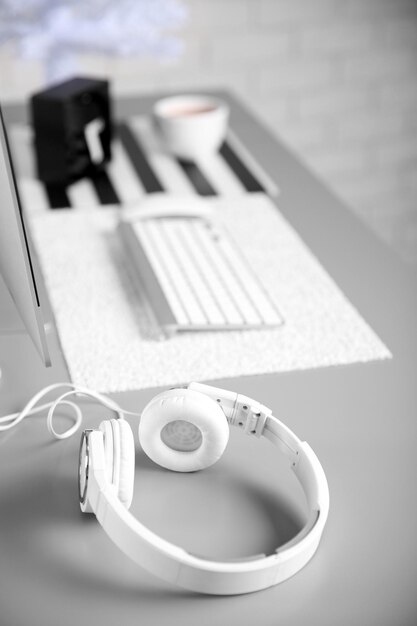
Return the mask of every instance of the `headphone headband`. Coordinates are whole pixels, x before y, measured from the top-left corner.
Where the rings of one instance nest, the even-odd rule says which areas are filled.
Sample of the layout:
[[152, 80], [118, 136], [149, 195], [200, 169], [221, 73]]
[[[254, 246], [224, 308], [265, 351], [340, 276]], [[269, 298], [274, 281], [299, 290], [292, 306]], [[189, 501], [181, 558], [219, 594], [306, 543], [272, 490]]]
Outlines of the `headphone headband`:
[[107, 477], [104, 450], [103, 433], [99, 431], [84, 431], [80, 448], [80, 484], [84, 484], [84, 498], [80, 498], [81, 509], [86, 512], [93, 512], [108, 535], [121, 550], [141, 566], [165, 580], [198, 592], [227, 595], [253, 592], [282, 582], [300, 570], [313, 556], [318, 546], [327, 519], [329, 507], [329, 494], [327, 482], [322, 466], [310, 446], [300, 440], [288, 427], [271, 415], [271, 410], [248, 397], [199, 383], [190, 383], [189, 389], [208, 395], [221, 406], [230, 425], [240, 428], [252, 436], [264, 436], [288, 458], [291, 467], [304, 490], [309, 510], [307, 523], [297, 536], [279, 548], [271, 555], [232, 561], [216, 561], [196, 556], [158, 536], [137, 520], [121, 502]]

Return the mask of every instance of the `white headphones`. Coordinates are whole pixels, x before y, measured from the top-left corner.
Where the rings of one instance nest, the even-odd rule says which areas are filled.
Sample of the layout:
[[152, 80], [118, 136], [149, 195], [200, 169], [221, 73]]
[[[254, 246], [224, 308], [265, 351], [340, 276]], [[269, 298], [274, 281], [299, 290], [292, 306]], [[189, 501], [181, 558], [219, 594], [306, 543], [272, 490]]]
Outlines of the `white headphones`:
[[281, 582], [298, 572], [312, 557], [316, 551], [327, 519], [329, 507], [329, 494], [327, 482], [323, 469], [312, 449], [280, 421], [271, 415], [270, 409], [243, 395], [193, 382], [186, 387], [163, 392], [149, 402], [142, 413], [139, 425], [139, 440], [146, 454], [157, 463], [168, 469], [185, 472], [199, 470], [209, 466], [219, 459], [227, 444], [230, 425], [243, 429], [248, 435], [266, 438], [286, 456], [305, 493], [309, 511], [307, 523], [297, 536], [270, 555], [237, 561], [215, 561], [195, 556], [159, 537], [137, 520], [128, 510], [132, 500], [134, 479], [134, 441], [131, 428], [124, 419], [113, 419], [102, 422], [97, 430], [84, 430], [81, 440], [79, 463], [79, 493], [81, 510], [85, 513], [94, 513], [107, 534], [122, 551], [142, 567], [165, 580], [194, 591], [210, 594], [240, 594], [260, 590]]

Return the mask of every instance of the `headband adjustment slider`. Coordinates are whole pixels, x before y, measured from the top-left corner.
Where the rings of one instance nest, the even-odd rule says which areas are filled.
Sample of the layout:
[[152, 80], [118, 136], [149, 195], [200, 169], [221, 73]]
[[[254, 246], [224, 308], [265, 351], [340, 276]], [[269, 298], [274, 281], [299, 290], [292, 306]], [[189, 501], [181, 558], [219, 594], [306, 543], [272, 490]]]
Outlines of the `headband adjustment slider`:
[[245, 433], [249, 435], [254, 435], [258, 438], [262, 436], [265, 424], [267, 419], [272, 413], [271, 409], [257, 402], [250, 398], [240, 394], [237, 394], [233, 415], [230, 420], [230, 424], [238, 427], [244, 430]]

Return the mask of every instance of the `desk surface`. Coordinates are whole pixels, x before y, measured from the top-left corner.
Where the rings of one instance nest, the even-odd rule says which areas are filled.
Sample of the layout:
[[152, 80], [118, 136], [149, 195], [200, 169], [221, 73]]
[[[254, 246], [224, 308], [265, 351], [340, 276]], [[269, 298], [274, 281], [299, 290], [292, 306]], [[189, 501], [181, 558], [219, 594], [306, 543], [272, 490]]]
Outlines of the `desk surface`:
[[[0, 624], [6, 626], [85, 624], [196, 624], [282, 625], [321, 624], [411, 625], [417, 622], [417, 568], [416, 411], [417, 310], [415, 278], [322, 184], [233, 97], [221, 93], [232, 105], [232, 125], [281, 188], [280, 209], [368, 322], [393, 352], [393, 360], [293, 373], [218, 381], [218, 385], [239, 391], [262, 401], [316, 451], [328, 475], [332, 508], [320, 548], [311, 562], [291, 580], [259, 593], [235, 597], [205, 597], [178, 589], [159, 581], [136, 566], [113, 546], [96, 521], [79, 514], [76, 485], [78, 437], [65, 442], [50, 442], [43, 418], [32, 418], [0, 437]], [[272, 550], [298, 532], [302, 513], [300, 495], [288, 472], [269, 447], [232, 432], [229, 448], [220, 462], [202, 474], [178, 475], [156, 468], [138, 450], [133, 512], [155, 531], [189, 549], [209, 555], [239, 556]], [[55, 367], [44, 371], [27, 337], [18, 334], [0, 338], [0, 359], [5, 366], [1, 390], [0, 407], [3, 412], [16, 406], [45, 384], [66, 378], [65, 366], [59, 352], [59, 342], [52, 331], [50, 338]], [[125, 408], [140, 409], [156, 390], [117, 394]], [[149, 111], [151, 97], [118, 102], [118, 115]], [[100, 409], [88, 405], [86, 424], [91, 428], [104, 417]], [[22, 107], [10, 107], [5, 113], [8, 121], [24, 119]]]

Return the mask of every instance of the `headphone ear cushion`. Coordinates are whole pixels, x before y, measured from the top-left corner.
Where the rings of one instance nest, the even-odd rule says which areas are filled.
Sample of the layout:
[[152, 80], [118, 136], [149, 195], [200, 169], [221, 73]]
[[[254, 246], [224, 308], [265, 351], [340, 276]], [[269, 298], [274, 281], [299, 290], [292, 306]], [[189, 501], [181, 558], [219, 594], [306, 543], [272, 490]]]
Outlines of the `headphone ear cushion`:
[[154, 462], [170, 470], [185, 472], [200, 470], [213, 464], [220, 458], [227, 444], [229, 436], [229, 427], [224, 412], [216, 402], [202, 393], [187, 389], [174, 389], [162, 393], [155, 397], [145, 408], [142, 413], [139, 425], [139, 440], [144, 451]]
[[119, 426], [120, 434], [120, 467], [118, 491], [118, 497], [128, 510], [131, 505], [133, 497], [134, 487], [135, 459], [135, 449], [133, 432], [128, 422], [122, 419], [116, 420]]
[[113, 456], [114, 452], [113, 447], [113, 430], [111, 425], [110, 420], [104, 420], [99, 424], [99, 429], [103, 434], [104, 448], [104, 452], [106, 471], [106, 475], [108, 482], [113, 483]]
[[133, 499], [134, 479], [135, 451], [133, 434], [130, 425], [124, 420], [111, 419], [102, 422], [99, 427], [104, 436], [104, 449], [106, 468], [106, 475], [109, 482], [115, 487], [118, 497], [125, 507], [129, 508]]

